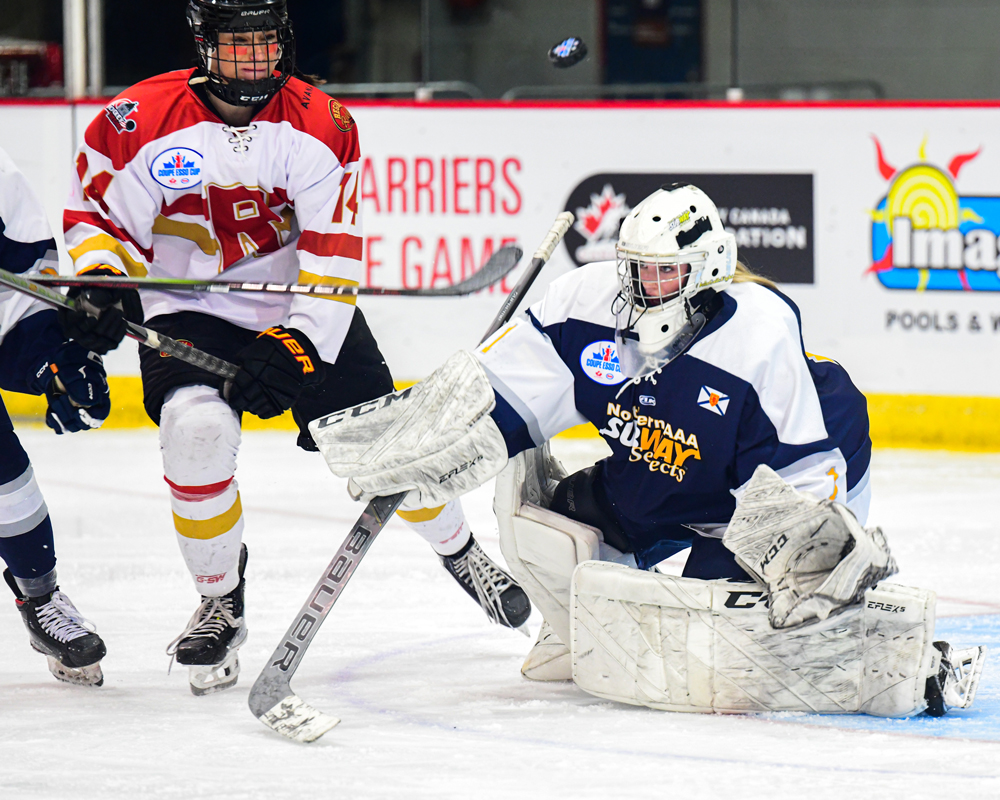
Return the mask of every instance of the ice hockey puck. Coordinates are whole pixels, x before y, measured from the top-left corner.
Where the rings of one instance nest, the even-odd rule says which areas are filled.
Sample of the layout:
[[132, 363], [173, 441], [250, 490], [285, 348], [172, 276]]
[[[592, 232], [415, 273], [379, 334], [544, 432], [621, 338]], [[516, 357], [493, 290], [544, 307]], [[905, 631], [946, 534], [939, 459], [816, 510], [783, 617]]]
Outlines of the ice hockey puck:
[[555, 67], [562, 68], [567, 68], [576, 64], [586, 57], [588, 52], [586, 45], [579, 37], [569, 37], [552, 47], [548, 54], [549, 59]]

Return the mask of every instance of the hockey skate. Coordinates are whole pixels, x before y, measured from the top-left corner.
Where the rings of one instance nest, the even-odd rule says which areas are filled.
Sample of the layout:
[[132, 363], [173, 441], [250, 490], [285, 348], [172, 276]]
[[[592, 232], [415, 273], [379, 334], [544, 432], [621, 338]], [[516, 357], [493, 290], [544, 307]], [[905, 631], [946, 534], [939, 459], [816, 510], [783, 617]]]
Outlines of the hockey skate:
[[168, 645], [166, 652], [178, 663], [189, 667], [189, 681], [192, 694], [199, 696], [221, 691], [235, 685], [239, 674], [238, 650], [247, 637], [244, 613], [244, 575], [247, 558], [247, 548], [242, 544], [238, 568], [240, 579], [238, 586], [231, 592], [220, 597], [202, 597], [201, 602], [183, 632]]
[[530, 615], [531, 607], [528, 597], [512, 577], [502, 570], [487, 557], [471, 535], [468, 544], [456, 554], [449, 556], [441, 556], [441, 561], [447, 570], [470, 596], [479, 603], [491, 621], [518, 630], [530, 636], [523, 626]]
[[106, 647], [92, 623], [84, 618], [65, 594], [57, 588], [51, 593], [37, 597], [27, 597], [22, 594], [10, 569], [4, 571], [5, 580], [15, 594], [15, 602], [28, 631], [32, 648], [46, 656], [50, 672], [59, 680], [72, 684], [99, 686], [103, 684], [103, 675], [99, 661], [106, 655]]
[[977, 690], [987, 650], [983, 645], [956, 651], [948, 642], [939, 641], [932, 644], [940, 653], [938, 668], [926, 681], [925, 699], [927, 703], [927, 716], [937, 717], [944, 716], [950, 708], [967, 708], [971, 706]]
[[565, 681], [572, 680], [572, 661], [569, 647], [560, 640], [548, 623], [544, 621], [535, 644], [529, 652], [521, 668], [522, 675], [529, 680], [545, 682], [550, 681]]

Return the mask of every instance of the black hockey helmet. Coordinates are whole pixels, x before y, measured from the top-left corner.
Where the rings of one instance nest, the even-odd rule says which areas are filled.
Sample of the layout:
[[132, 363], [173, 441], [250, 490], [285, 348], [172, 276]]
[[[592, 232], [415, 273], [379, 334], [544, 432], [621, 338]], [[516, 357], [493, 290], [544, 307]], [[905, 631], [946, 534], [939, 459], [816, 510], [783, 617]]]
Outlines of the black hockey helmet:
[[[293, 74], [295, 58], [294, 38], [285, 0], [188, 0], [187, 17], [194, 36], [200, 65], [208, 79], [207, 89], [222, 100], [235, 106], [251, 106], [266, 102], [280, 90]], [[238, 65], [254, 64], [260, 58], [275, 62], [271, 70], [264, 69], [265, 75], [251, 79], [239, 78]], [[227, 59], [225, 50], [220, 50], [220, 35], [225, 36], [227, 44], [245, 39], [249, 60], [230, 54]], [[230, 76], [222, 75], [225, 60], [231, 61]], [[276, 53], [270, 56], [265, 48], [265, 41], [267, 46], [276, 46]], [[259, 46], [249, 47], [250, 42], [259, 42]], [[251, 71], [262, 72], [259, 68], [251, 67]], [[257, 37], [258, 32], [266, 38]]]

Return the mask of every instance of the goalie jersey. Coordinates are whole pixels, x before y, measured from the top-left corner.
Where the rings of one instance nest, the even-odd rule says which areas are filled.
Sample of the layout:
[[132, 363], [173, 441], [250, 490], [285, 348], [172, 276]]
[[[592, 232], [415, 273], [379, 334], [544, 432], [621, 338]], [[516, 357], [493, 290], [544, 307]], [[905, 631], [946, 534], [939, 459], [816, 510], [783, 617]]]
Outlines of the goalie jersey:
[[[43, 263], [49, 263], [54, 271], [58, 266], [55, 243], [43, 208], [22, 174], [5, 151], [0, 148], [0, 268], [29, 277], [40, 270]], [[25, 294], [0, 286], [0, 388], [10, 391], [35, 394], [29, 386], [33, 367], [45, 359], [47, 354], [62, 344], [64, 339], [55, 311], [45, 304]], [[13, 430], [4, 407], [0, 402], [0, 430]]]
[[767, 464], [795, 488], [848, 505], [863, 525], [868, 515], [870, 444], [866, 400], [839, 364], [804, 352], [798, 308], [785, 295], [755, 283], [733, 283], [720, 294], [721, 305], [685, 353], [655, 373], [632, 381], [623, 376], [616, 353], [613, 305], [618, 289], [614, 262], [586, 265], [552, 282], [542, 300], [483, 344], [477, 352], [497, 396], [493, 415], [511, 455], [542, 443], [564, 429], [590, 421], [613, 451], [599, 466], [598, 485], [633, 546], [639, 567], [645, 568], [690, 545], [695, 533], [720, 537], [757, 465]]
[[[76, 164], [76, 177], [64, 218], [67, 247], [78, 271], [100, 264], [112, 265], [134, 276], [211, 280], [224, 272], [226, 280], [358, 286], [362, 250], [358, 163], [360, 152], [357, 130], [347, 108], [310, 85], [293, 77], [243, 128], [228, 126], [212, 111], [203, 87], [189, 84], [193, 69], [156, 76], [128, 89], [106, 107], [88, 127]], [[354, 314], [354, 296], [326, 299], [286, 295], [179, 294], [151, 293], [142, 297], [146, 318], [182, 311], [202, 312], [254, 331], [281, 323], [304, 331], [326, 361], [334, 363]]]

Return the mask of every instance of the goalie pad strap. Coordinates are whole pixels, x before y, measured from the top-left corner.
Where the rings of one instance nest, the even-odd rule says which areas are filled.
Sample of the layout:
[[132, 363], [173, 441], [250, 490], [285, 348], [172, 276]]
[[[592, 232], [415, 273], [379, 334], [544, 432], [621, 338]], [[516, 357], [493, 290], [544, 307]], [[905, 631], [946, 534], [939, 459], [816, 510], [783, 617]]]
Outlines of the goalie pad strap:
[[866, 592], [864, 602], [829, 620], [792, 631], [772, 629], [768, 620], [764, 588], [756, 584], [693, 580], [634, 570], [615, 564], [588, 562], [577, 567], [573, 577], [571, 645], [574, 681], [586, 691], [600, 697], [663, 710], [709, 712], [802, 711], [816, 713], [866, 713], [881, 716], [907, 716], [923, 711], [925, 682], [933, 667], [934, 593], [888, 583]]

